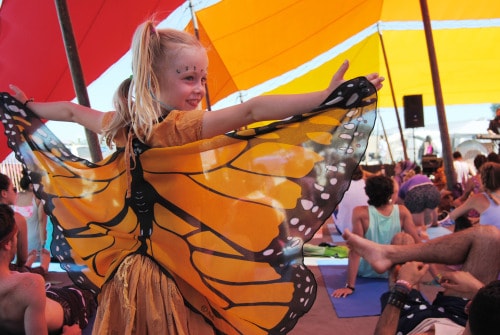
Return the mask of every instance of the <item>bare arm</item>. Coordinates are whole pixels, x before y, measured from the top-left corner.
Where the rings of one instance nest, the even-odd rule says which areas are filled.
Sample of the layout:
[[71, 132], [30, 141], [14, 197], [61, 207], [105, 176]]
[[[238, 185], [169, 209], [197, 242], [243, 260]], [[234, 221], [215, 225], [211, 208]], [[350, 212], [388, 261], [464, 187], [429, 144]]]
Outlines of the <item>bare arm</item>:
[[28, 237], [27, 224], [25, 218], [21, 215], [19, 213], [15, 213], [14, 216], [18, 229], [17, 242], [17, 252], [16, 257], [17, 257], [16, 261], [18, 266], [24, 266], [27, 260], [28, 254]]
[[415, 225], [413, 221], [412, 216], [408, 209], [404, 206], [399, 206], [400, 216], [401, 227], [403, 231], [413, 237], [413, 238], [416, 244], [417, 243], [421, 242], [421, 239], [419, 235]]
[[471, 196], [461, 205], [455, 209], [450, 213], [450, 220], [456, 220], [457, 218], [466, 214], [472, 209], [474, 209], [481, 213], [489, 206], [489, 202], [483, 194], [479, 193]]
[[30, 284], [26, 288], [26, 292], [23, 292], [27, 301], [27, 306], [24, 315], [24, 322], [25, 334], [28, 335], [48, 334], [48, 330], [45, 313], [46, 296], [45, 295], [45, 285], [43, 277], [38, 275], [33, 275], [30, 280]]
[[47, 224], [47, 216], [43, 208], [43, 205], [41, 201], [37, 199], [37, 206], [38, 216], [40, 228], [40, 235], [41, 241], [46, 241], [47, 237], [47, 232], [46, 228]]
[[[103, 113], [85, 106], [84, 106], [70, 102], [63, 101], [59, 102], [29, 102], [27, 106], [41, 118], [49, 120], [60, 121], [73, 122], [77, 123], [90, 130], [96, 133], [100, 133], [101, 129]], [[27, 101], [27, 98], [23, 91], [14, 85], [10, 85], [11, 90], [15, 93], [14, 97], [23, 103]]]
[[[352, 219], [353, 233], [362, 237], [364, 237], [366, 229], [364, 228], [363, 221], [367, 219], [367, 206], [358, 206], [353, 209]], [[348, 258], [347, 277], [346, 285], [347, 284], [355, 289], [357, 275], [361, 258], [357, 253], [352, 250], [350, 250]], [[334, 291], [332, 295], [337, 298], [342, 297], [346, 297], [354, 292], [350, 288], [344, 287], [345, 288], [340, 288]]]
[[471, 299], [474, 297], [478, 290], [484, 286], [484, 284], [468, 272], [460, 271], [451, 271], [442, 273], [441, 286], [448, 290], [451, 290], [455, 292], [459, 292], [460, 296], [464, 298]]
[[469, 178], [465, 186], [464, 193], [459, 198], [455, 199], [453, 203], [456, 207], [458, 206], [468, 199], [470, 195], [473, 190], [474, 186], [474, 177], [470, 177], [472, 178]]
[[[400, 309], [392, 304], [387, 304], [384, 309], [377, 323], [374, 335], [392, 335], [396, 334], [397, 330], [398, 323], [400, 316]], [[418, 262], [409, 262], [400, 267], [398, 278], [407, 282], [412, 286], [419, 282], [422, 277], [428, 270], [428, 265], [424, 265]]]
[[[308, 112], [323, 102], [331, 92], [345, 81], [343, 78], [349, 66], [347, 60], [341, 66], [332, 79], [329, 85], [325, 90], [303, 94], [285, 95], [275, 95], [259, 96], [251, 99], [241, 104], [229, 107], [210, 113], [205, 113], [203, 121], [203, 138], [209, 138], [245, 126], [258, 121], [273, 120], [281, 120], [291, 116]], [[383, 78], [378, 76], [378, 74], [371, 74], [366, 77], [379, 89], [382, 87]]]

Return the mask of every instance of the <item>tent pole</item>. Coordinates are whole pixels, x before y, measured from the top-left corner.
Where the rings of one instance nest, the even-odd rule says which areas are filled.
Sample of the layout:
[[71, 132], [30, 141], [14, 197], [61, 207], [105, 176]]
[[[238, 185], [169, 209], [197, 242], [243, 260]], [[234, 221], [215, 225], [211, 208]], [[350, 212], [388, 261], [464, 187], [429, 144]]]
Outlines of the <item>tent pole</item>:
[[381, 123], [384, 139], [386, 141], [390, 158], [391, 159], [391, 163], [393, 164], [395, 163], [394, 160], [391, 148], [389, 144], [385, 127], [383, 121], [380, 111], [378, 111], [378, 115]]
[[[66, 52], [74, 87], [79, 104], [90, 108], [90, 104], [82, 69], [74, 36], [66, 0], [55, 0], [56, 7]], [[95, 162], [102, 160], [102, 154], [97, 136], [98, 135], [88, 129], [85, 129], [86, 136], [92, 161]]]
[[452, 191], [455, 178], [454, 173], [453, 162], [451, 150], [451, 146], [446, 117], [445, 109], [443, 100], [439, 74], [436, 55], [434, 45], [428, 8], [426, 0], [420, 0], [421, 9], [428, 51], [433, 83], [440, 132], [442, 145], [444, 170], [447, 181], [447, 188]]
[[[403, 151], [405, 161], [409, 159], [408, 158], [407, 150], [402, 128], [400, 119], [396, 100], [390, 72], [389, 66], [382, 34], [380, 30], [380, 26], [381, 25], [377, 24], [379, 37], [381, 44], [383, 54], [386, 67], [389, 84], [394, 107], [400, 135]], [[391, 155], [391, 161], [392, 159], [392, 153]]]

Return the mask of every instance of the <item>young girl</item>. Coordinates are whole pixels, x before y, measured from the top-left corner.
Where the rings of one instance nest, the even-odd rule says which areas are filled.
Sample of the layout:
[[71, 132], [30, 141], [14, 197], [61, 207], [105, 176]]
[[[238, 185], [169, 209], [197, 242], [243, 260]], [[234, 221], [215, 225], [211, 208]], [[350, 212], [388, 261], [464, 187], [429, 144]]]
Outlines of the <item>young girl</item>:
[[[91, 130], [104, 136], [108, 144], [114, 143], [118, 147], [124, 147], [126, 164], [130, 170], [135, 168], [135, 158], [132, 154], [132, 142], [137, 140], [151, 147], [161, 147], [178, 146], [203, 139], [207, 139], [258, 121], [283, 119], [298, 114], [308, 112], [325, 100], [332, 91], [344, 82], [343, 77], [348, 68], [348, 63], [344, 62], [325, 90], [305, 94], [265, 96], [256, 97], [240, 104], [212, 112], [207, 112], [197, 109], [205, 94], [205, 85], [208, 69], [207, 52], [196, 38], [184, 32], [168, 29], [157, 30], [151, 20], [138, 27], [132, 42], [133, 62], [133, 77], [124, 81], [118, 90], [114, 100], [116, 111], [104, 113], [68, 102], [41, 103], [28, 101], [24, 93], [15, 86], [11, 86], [16, 98], [23, 102], [39, 116], [45, 119], [76, 122]], [[97, 334], [136, 334], [156, 333], [179, 334], [213, 334], [214, 330], [201, 315], [187, 307], [179, 287], [183, 283], [176, 282], [152, 259], [136, 252], [126, 257], [117, 265], [110, 269], [101, 291], [98, 311], [93, 331]], [[382, 86], [383, 78], [374, 73], [366, 77], [379, 90]], [[201, 306], [206, 311], [212, 311], [205, 306]], [[204, 312], [206, 318], [212, 317]]]

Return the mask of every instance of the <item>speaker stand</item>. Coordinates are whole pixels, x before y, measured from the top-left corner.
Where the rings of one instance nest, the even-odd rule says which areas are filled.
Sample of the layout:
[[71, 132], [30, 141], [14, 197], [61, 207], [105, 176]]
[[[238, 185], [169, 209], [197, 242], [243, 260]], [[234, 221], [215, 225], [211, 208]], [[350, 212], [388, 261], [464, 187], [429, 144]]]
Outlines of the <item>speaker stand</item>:
[[418, 162], [416, 160], [416, 154], [415, 139], [415, 128], [412, 128], [413, 145], [414, 160], [413, 161], [414, 163]]

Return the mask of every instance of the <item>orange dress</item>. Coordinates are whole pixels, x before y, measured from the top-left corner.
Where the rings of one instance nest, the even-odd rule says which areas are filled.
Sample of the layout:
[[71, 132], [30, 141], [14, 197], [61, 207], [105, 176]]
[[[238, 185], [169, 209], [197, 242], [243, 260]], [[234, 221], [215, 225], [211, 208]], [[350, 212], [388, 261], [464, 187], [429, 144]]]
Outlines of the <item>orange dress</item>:
[[[99, 298], [99, 303], [92, 334], [138, 334], [170, 334], [174, 335], [189, 334], [214, 334], [214, 330], [200, 314], [194, 312], [186, 306], [183, 297], [176, 284], [151, 258], [140, 254], [132, 254], [124, 259], [111, 279], [103, 285]], [[167, 118], [155, 126], [154, 132], [150, 143], [150, 147], [160, 147], [180, 145], [201, 139], [202, 111], [183, 112], [179, 111], [172, 111]], [[116, 147], [123, 147], [127, 143], [126, 132], [122, 131], [115, 139]], [[105, 115], [103, 122], [103, 128], [108, 124], [115, 113], [110, 112]]]

